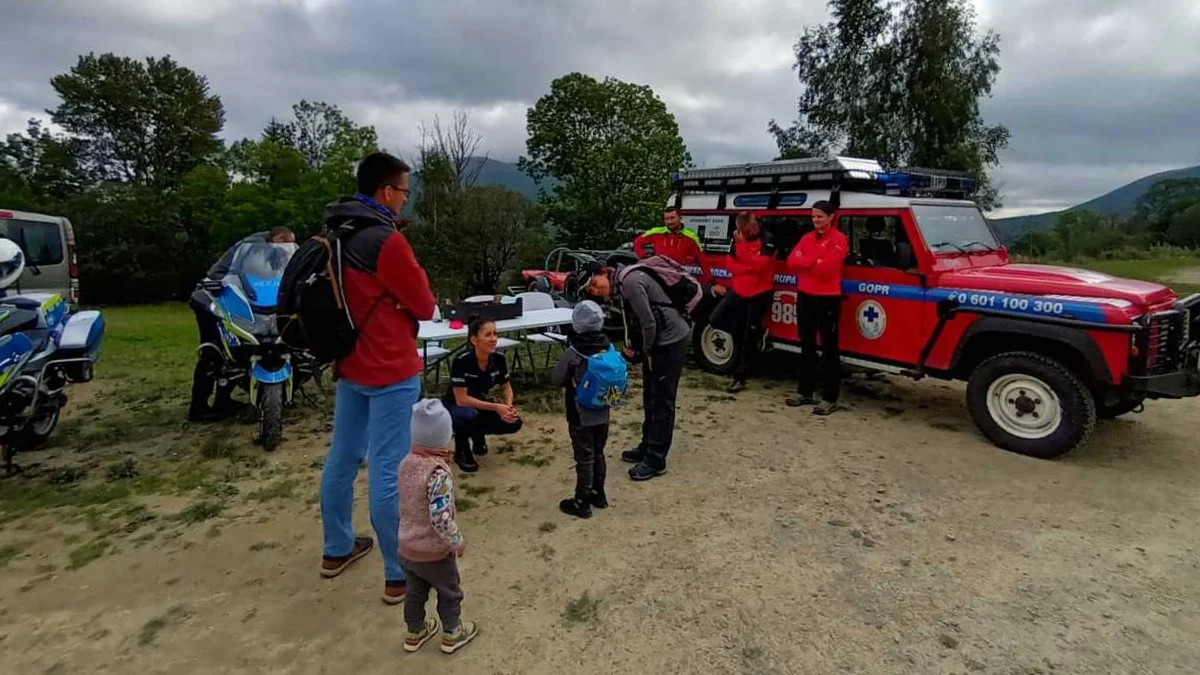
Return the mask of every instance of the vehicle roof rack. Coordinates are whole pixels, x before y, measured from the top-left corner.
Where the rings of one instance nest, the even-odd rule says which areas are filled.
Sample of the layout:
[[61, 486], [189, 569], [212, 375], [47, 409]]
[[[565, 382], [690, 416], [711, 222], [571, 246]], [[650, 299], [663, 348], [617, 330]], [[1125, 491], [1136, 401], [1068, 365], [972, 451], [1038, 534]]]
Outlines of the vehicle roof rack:
[[910, 197], [967, 199], [975, 189], [975, 180], [961, 172], [917, 168], [886, 170], [875, 160], [836, 156], [832, 157], [795, 159], [678, 171], [672, 177], [673, 188], [679, 191], [717, 193], [776, 192], [791, 190], [832, 189]]

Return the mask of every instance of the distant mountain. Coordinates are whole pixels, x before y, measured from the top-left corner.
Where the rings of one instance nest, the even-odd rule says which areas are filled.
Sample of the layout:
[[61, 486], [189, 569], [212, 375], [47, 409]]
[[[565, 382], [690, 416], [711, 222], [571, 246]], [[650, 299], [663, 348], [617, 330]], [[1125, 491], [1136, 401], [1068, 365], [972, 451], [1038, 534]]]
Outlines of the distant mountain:
[[[477, 166], [482, 163], [475, 185], [496, 185], [505, 187], [521, 194], [531, 201], [537, 201], [539, 183], [520, 171], [515, 164], [487, 158], [475, 158], [471, 161]], [[411, 179], [412, 183], [411, 187], [413, 196], [419, 195], [420, 185], [419, 178], [415, 175]], [[407, 218], [412, 216], [415, 199], [410, 199], [406, 205], [404, 214]]]
[[1200, 178], [1200, 165], [1159, 173], [1145, 177], [1091, 200], [1065, 210], [1017, 217], [989, 220], [1003, 241], [1010, 242], [1027, 230], [1045, 230], [1053, 227], [1060, 215], [1070, 211], [1090, 211], [1124, 218], [1131, 215], [1135, 212], [1138, 199], [1155, 184], [1163, 180], [1183, 178]]

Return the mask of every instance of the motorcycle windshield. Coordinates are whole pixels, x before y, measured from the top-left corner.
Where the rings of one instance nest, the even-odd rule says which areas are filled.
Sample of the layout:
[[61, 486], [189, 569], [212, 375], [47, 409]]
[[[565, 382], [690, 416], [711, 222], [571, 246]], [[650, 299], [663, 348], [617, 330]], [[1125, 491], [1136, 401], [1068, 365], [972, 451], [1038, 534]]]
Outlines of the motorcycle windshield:
[[262, 242], [243, 244], [236, 250], [230, 266], [229, 275], [238, 279], [250, 303], [256, 308], [273, 308], [277, 305], [279, 286], [284, 270], [298, 246], [293, 243], [273, 243]]

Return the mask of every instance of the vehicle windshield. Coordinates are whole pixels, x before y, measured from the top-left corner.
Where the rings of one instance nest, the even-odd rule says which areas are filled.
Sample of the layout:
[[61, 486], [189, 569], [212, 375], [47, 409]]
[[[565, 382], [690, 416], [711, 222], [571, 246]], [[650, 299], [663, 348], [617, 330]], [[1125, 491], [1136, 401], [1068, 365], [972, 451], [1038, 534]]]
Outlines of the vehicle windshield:
[[298, 247], [293, 243], [277, 243], [258, 242], [239, 245], [230, 264], [229, 276], [236, 278], [241, 282], [243, 289], [251, 303], [260, 307], [271, 307], [276, 306], [280, 281], [285, 268]]
[[934, 253], [967, 253], [999, 250], [1001, 245], [991, 231], [978, 207], [971, 205], [956, 206], [936, 205], [913, 205], [912, 210], [924, 240]]

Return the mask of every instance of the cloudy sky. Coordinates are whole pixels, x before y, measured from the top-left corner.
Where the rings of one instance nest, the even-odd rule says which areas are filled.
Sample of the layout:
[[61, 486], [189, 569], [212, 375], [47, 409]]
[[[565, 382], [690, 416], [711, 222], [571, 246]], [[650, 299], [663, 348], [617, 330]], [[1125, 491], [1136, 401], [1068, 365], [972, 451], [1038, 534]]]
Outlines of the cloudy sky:
[[[513, 161], [524, 150], [524, 112], [558, 75], [574, 71], [650, 84], [679, 119], [688, 146], [699, 165], [770, 159], [775, 147], [764, 129], [769, 118], [791, 119], [799, 88], [791, 68], [791, 45], [804, 26], [826, 19], [825, 3], [813, 0], [0, 0], [5, 49], [0, 65], [0, 134], [23, 129], [26, 120], [57, 104], [47, 79], [70, 68], [78, 54], [90, 51], [140, 56], [169, 54], [207, 77], [226, 105], [226, 138], [253, 136], [271, 116], [286, 116], [292, 103], [304, 97], [337, 103], [360, 122], [375, 124], [386, 147], [408, 153], [415, 144], [418, 122], [466, 109], [494, 158]], [[1200, 164], [1200, 10], [1198, 0], [975, 0], [981, 28], [1000, 31], [1002, 72], [992, 99], [986, 103], [988, 120], [1009, 125], [1013, 139], [997, 174], [1005, 192], [1004, 216], [1068, 206], [1155, 171]]]

